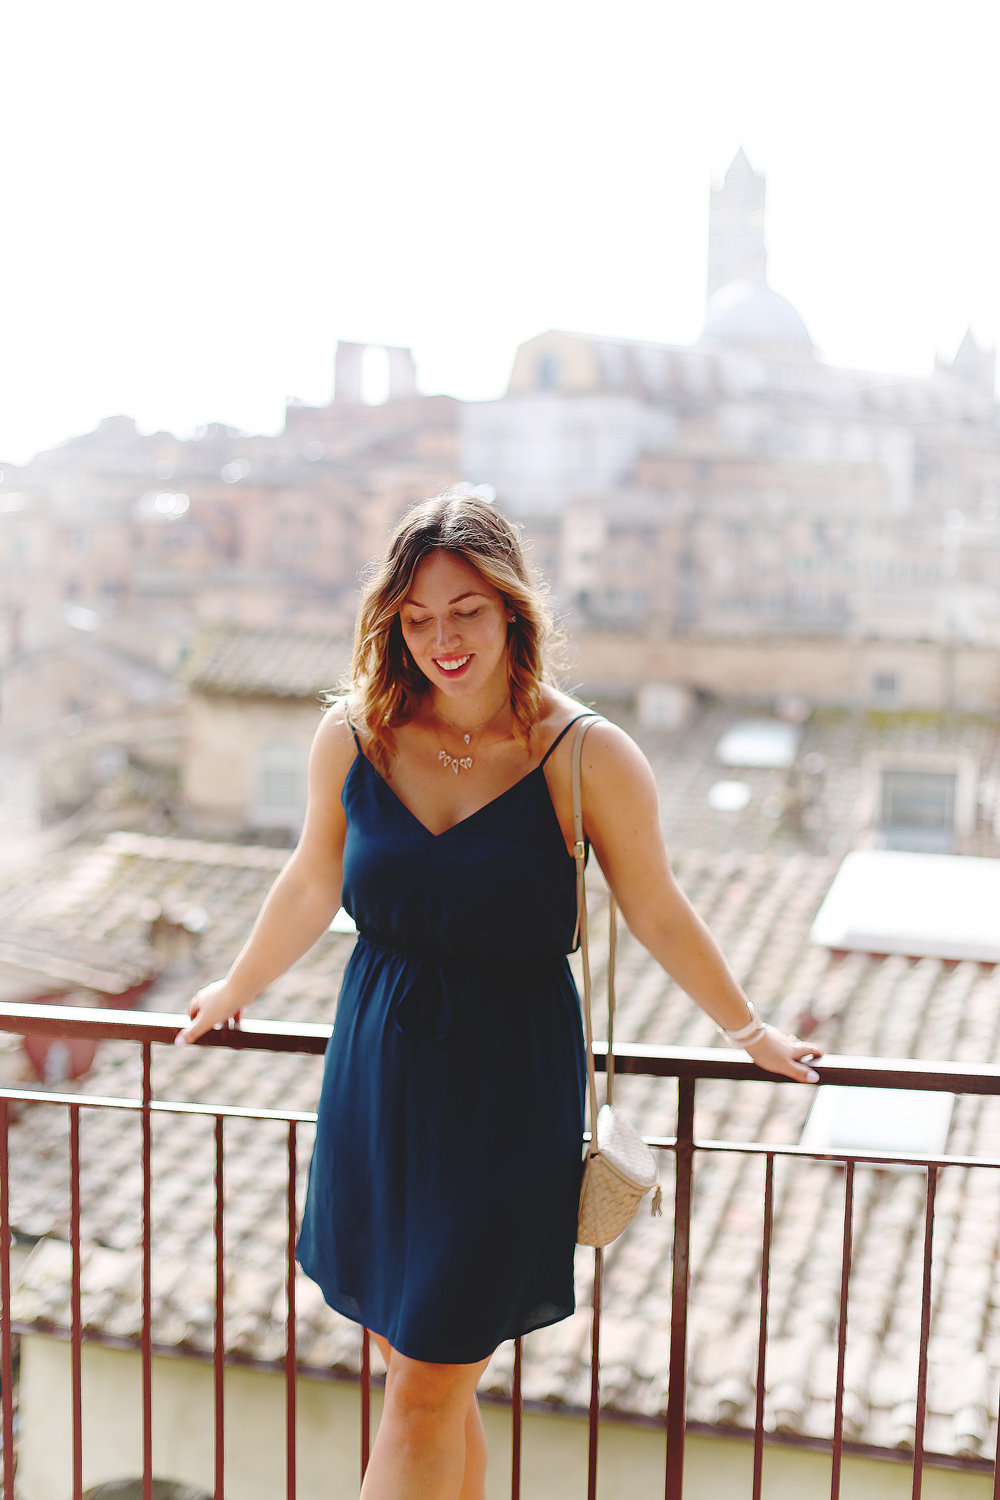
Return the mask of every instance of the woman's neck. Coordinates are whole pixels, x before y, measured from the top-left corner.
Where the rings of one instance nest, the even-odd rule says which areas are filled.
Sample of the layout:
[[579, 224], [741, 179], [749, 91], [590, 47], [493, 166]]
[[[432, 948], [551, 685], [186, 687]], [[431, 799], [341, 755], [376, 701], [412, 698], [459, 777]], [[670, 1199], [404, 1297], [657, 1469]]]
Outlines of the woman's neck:
[[511, 715], [508, 685], [504, 682], [491, 690], [487, 689], [468, 698], [454, 699], [445, 694], [431, 690], [429, 705], [433, 716], [456, 732], [464, 735], [474, 733], [494, 723], [497, 728], [509, 728]]

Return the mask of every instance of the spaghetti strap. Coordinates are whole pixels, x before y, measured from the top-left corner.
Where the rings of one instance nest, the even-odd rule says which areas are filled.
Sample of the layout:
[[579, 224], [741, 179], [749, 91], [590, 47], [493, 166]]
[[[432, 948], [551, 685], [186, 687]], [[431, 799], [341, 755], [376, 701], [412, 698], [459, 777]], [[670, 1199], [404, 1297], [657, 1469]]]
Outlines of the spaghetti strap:
[[567, 723], [550, 746], [542, 760], [539, 764], [539, 769], [543, 766], [572, 726], [582, 718], [591, 717], [601, 717], [589, 711], [584, 711], [577, 715]]

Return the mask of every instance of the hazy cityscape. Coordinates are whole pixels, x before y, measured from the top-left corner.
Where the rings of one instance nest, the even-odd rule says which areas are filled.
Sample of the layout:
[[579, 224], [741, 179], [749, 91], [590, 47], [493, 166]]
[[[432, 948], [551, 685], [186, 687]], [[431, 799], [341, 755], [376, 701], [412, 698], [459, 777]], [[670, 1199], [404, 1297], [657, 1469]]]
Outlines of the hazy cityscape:
[[[764, 177], [740, 150], [711, 199], [707, 307], [703, 336], [693, 346], [671, 346], [548, 330], [517, 349], [506, 395], [478, 403], [421, 393], [411, 352], [337, 345], [333, 399], [324, 407], [289, 405], [283, 432], [267, 438], [212, 425], [191, 439], [138, 431], [128, 415], [109, 416], [95, 429], [2, 474], [4, 816], [12, 836], [53, 824], [125, 790], [146, 800], [156, 825], [238, 832], [295, 828], [303, 806], [301, 759], [314, 721], [286, 704], [286, 729], [261, 706], [239, 811], [224, 749], [213, 789], [196, 744], [199, 690], [303, 702], [343, 672], [360, 571], [408, 503], [460, 483], [490, 496], [519, 524], [575, 645], [568, 680], [587, 696], [627, 703], [642, 685], [742, 695], [768, 706], [780, 695], [843, 707], [988, 712], [1000, 707], [1000, 418], [994, 393], [995, 354], [967, 334], [958, 350], [923, 378], [831, 368], [818, 359], [802, 317], [766, 280]], [[387, 364], [387, 400], [362, 403], [362, 371], [372, 352]], [[312, 663], [299, 689], [289, 664], [300, 656]], [[283, 786], [284, 808], [268, 800]]]
[[[431, 390], [409, 345], [336, 339], [326, 403], [289, 399], [279, 432], [254, 432], [212, 421], [183, 437], [111, 411], [93, 429], [0, 468], [0, 1072], [2, 1123], [3, 1500], [224, 1500], [355, 1493], [370, 1374], [383, 1369], [357, 1326], [332, 1311], [287, 1259], [308, 1160], [322, 1048], [356, 930], [347, 915], [253, 1007], [265, 1040], [206, 1048], [191, 1060], [158, 1046], [196, 987], [224, 970], [303, 825], [307, 756], [324, 694], [345, 680], [360, 577], [414, 501], [456, 488], [485, 498], [517, 523], [565, 634], [561, 683], [634, 734], [656, 773], [664, 833], [679, 876], [763, 1016], [830, 1053], [829, 1086], [794, 1090], [759, 1079], [635, 1063], [621, 1095], [674, 1174], [663, 1221], [637, 1220], [601, 1263], [579, 1251], [576, 1315], [494, 1355], [481, 1385], [491, 1448], [499, 1455], [490, 1500], [518, 1492], [522, 1409], [526, 1500], [582, 1497], [596, 1461], [584, 1419], [601, 1415], [601, 1500], [641, 1500], [663, 1493], [663, 1431], [685, 1431], [686, 1500], [786, 1500], [829, 1487], [848, 1497], [904, 1495], [983, 1497], [992, 1492], [1000, 1379], [1000, 1108], [1000, 694], [1000, 424], [995, 349], [970, 329], [921, 373], [846, 367], [822, 357], [801, 310], [773, 282], [769, 166], [732, 143], [728, 168], [703, 190], [708, 249], [701, 333], [678, 344], [550, 326], [516, 344], [503, 394], [479, 399]], [[619, 956], [619, 1036], [647, 1059], [718, 1044], [712, 1025], [627, 932]], [[59, 1026], [57, 1006], [107, 1012], [105, 1031]], [[692, 1212], [680, 1232], [682, 1164], [697, 1157]], [[685, 1077], [690, 1093], [691, 1152], [681, 1149]], [[603, 915], [608, 889], [592, 867], [592, 904]], [[36, 1035], [18, 1008], [31, 1005], [46, 1022]], [[592, 1365], [591, 1297], [603, 1343]], [[682, 1493], [668, 1453], [668, 1498]], [[752, 1479], [767, 1442], [764, 1490]]]

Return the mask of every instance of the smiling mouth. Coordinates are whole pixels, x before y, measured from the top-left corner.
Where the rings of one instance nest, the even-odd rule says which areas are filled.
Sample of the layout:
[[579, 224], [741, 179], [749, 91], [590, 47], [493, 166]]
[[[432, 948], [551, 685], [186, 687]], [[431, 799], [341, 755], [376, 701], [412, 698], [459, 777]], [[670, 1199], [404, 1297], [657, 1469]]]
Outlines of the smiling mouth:
[[471, 653], [462, 657], [448, 660], [440, 659], [435, 659], [435, 663], [441, 671], [450, 672], [454, 672], [459, 670], [465, 666], [471, 659]]

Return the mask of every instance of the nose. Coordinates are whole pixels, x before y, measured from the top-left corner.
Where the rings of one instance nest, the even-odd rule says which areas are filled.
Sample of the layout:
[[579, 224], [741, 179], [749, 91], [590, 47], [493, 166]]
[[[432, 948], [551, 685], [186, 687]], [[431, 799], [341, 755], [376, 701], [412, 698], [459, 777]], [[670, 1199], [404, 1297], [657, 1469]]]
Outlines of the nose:
[[458, 633], [451, 619], [447, 616], [439, 618], [435, 638], [435, 644], [438, 649], [443, 649], [458, 640]]

